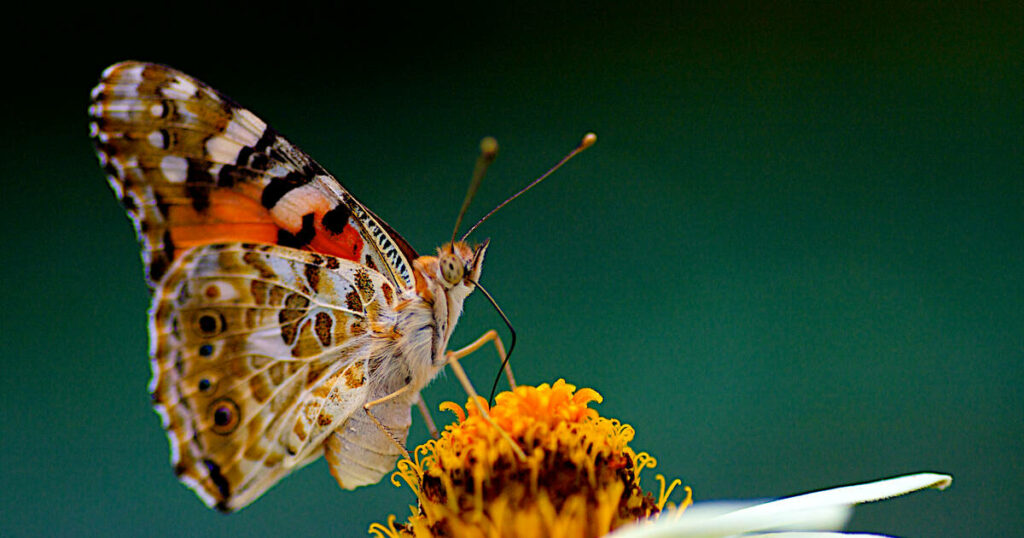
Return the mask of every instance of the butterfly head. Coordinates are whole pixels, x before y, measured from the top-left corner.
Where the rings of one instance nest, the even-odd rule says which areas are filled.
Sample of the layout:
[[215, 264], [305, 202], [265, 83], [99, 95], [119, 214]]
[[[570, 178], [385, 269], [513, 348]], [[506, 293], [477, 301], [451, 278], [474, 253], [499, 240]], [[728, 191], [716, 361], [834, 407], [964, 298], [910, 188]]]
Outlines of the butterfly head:
[[447, 243], [438, 249], [438, 259], [437, 274], [438, 280], [445, 289], [452, 290], [461, 286], [467, 288], [467, 293], [473, 289], [480, 277], [483, 261], [488, 245], [488, 241], [473, 247], [462, 241]]
[[461, 241], [456, 241], [439, 246], [436, 256], [421, 256], [413, 262], [417, 294], [432, 302], [437, 295], [445, 295], [460, 302], [477, 287], [488, 242], [473, 246]]

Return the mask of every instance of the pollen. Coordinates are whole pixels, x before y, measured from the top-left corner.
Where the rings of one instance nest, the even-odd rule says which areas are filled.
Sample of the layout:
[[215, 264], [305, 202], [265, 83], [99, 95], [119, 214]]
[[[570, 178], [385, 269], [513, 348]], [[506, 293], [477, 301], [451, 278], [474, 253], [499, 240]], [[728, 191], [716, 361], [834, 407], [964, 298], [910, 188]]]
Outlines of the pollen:
[[[551, 385], [519, 386], [514, 391], [498, 394], [495, 406], [487, 411], [493, 423], [487, 423], [470, 400], [465, 407], [446, 401], [440, 409], [454, 412], [458, 421], [447, 426], [439, 439], [428, 441], [415, 449], [414, 460], [401, 460], [391, 480], [397, 486], [406, 483], [419, 500], [406, 523], [396, 524], [392, 515], [387, 524], [375, 523], [369, 530], [379, 538], [452, 536], [483, 537], [541, 536], [562, 537], [597, 537], [623, 525], [657, 515], [665, 505], [665, 491], [658, 500], [640, 488], [640, 471], [657, 463], [651, 456], [628, 447], [634, 436], [634, 428], [615, 419], [601, 417], [589, 404], [603, 400], [595, 390], [573, 386], [560, 379]], [[498, 428], [504, 431], [527, 456], [520, 458]]]

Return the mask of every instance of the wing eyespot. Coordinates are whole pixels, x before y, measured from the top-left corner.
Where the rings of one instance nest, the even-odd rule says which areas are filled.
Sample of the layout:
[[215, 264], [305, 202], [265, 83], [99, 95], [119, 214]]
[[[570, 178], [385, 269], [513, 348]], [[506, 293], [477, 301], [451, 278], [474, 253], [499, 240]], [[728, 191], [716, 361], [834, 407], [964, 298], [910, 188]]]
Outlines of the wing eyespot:
[[222, 398], [213, 402], [210, 406], [208, 410], [212, 423], [212, 431], [220, 435], [229, 435], [235, 430], [240, 422], [240, 409], [236, 402], [228, 398]]
[[222, 333], [226, 330], [226, 322], [222, 313], [212, 309], [206, 309], [199, 312], [196, 319], [196, 327], [201, 335], [208, 338], [216, 336]]

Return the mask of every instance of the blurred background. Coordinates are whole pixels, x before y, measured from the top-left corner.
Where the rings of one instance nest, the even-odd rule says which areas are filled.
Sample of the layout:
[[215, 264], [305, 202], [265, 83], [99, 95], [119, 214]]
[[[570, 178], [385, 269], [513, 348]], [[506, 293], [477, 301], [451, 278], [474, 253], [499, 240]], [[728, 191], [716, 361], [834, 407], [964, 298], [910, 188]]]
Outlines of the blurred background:
[[[0, 535], [364, 535], [369, 523], [407, 514], [412, 493], [385, 483], [351, 492], [339, 491], [322, 461], [289, 477], [244, 511], [227, 517], [207, 509], [171, 474], [165, 437], [149, 404], [146, 313], [149, 300], [131, 227], [107, 186], [88, 139], [86, 109], [90, 90], [105, 66], [127, 58], [168, 63], [204, 81], [248, 107], [319, 161], [423, 254], [448, 239], [483, 135], [496, 136], [502, 149], [468, 216], [470, 223], [555, 162], [592, 129], [599, 143], [483, 225], [475, 237], [492, 239], [482, 280], [513, 321], [520, 338], [513, 362], [520, 381], [534, 384], [562, 378], [605, 395], [599, 411], [636, 427], [634, 447], [658, 457], [657, 472], [683, 479], [698, 500], [779, 496], [924, 470], [952, 473], [953, 488], [858, 508], [850, 529], [914, 536], [1013, 535], [1021, 529], [1019, 489], [1024, 479], [1024, 12], [1019, 2], [968, 8], [945, 2], [861, 7], [725, 4], [711, 8], [676, 4], [557, 3], [368, 11], [345, 7], [190, 7], [160, 4], [90, 5], [89, 10], [12, 14], [5, 19], [6, 98], [0, 206], [4, 233], [0, 320]], [[452, 345], [462, 346], [491, 327], [508, 334], [483, 296], [471, 296]], [[479, 389], [489, 388], [497, 363], [487, 351], [464, 362]], [[466, 397], [453, 376], [445, 374], [424, 393], [431, 405]], [[411, 442], [428, 437], [417, 415]], [[648, 470], [643, 485], [658, 487]]]

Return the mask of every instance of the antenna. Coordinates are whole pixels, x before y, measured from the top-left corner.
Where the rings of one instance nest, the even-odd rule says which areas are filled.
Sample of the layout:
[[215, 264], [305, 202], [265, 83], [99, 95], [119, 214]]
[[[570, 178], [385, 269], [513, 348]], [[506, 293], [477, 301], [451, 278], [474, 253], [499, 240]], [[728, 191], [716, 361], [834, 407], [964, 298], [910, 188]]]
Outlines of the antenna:
[[[496, 159], [498, 148], [497, 141], [491, 137], [485, 137], [480, 143], [481, 153], [477, 161], [467, 193], [455, 223], [451, 243], [455, 243], [455, 238], [462, 219], [475, 195], [478, 188], [490, 165]], [[461, 237], [460, 241], [464, 241], [475, 229], [497, 211], [542, 181], [575, 156], [595, 143], [597, 138], [595, 133], [590, 132], [585, 134], [580, 143], [571, 151], [546, 172], [493, 209], [478, 221]], [[472, 282], [486, 297], [499, 314], [511, 333], [511, 344], [496, 377], [488, 400], [493, 405], [494, 397], [502, 372], [506, 368], [516, 344], [516, 333], [510, 321], [494, 299], [479, 282]]]
[[[545, 179], [576, 155], [593, 145], [597, 139], [596, 134], [590, 132], [585, 135], [577, 147], [564, 157], [550, 169], [546, 172], [500, 204], [485, 215], [464, 234], [460, 240], [464, 240], [481, 224], [497, 211]], [[473, 175], [475, 183], [471, 184], [471, 192], [475, 192], [476, 187], [480, 183], [476, 178], [476, 170]], [[469, 202], [468, 197], [459, 216], [460, 220]], [[480, 159], [483, 160], [485, 154], [482, 154]], [[478, 161], [477, 168], [480, 168], [480, 161]], [[495, 155], [496, 153], [496, 141], [495, 144]]]
[[462, 219], [475, 195], [478, 188], [490, 165], [496, 159], [498, 148], [498, 142], [492, 137], [486, 137], [481, 140], [480, 147], [481, 153], [477, 160], [471, 181], [461, 208], [458, 214], [453, 231], [451, 242], [454, 243], [456, 235]]

